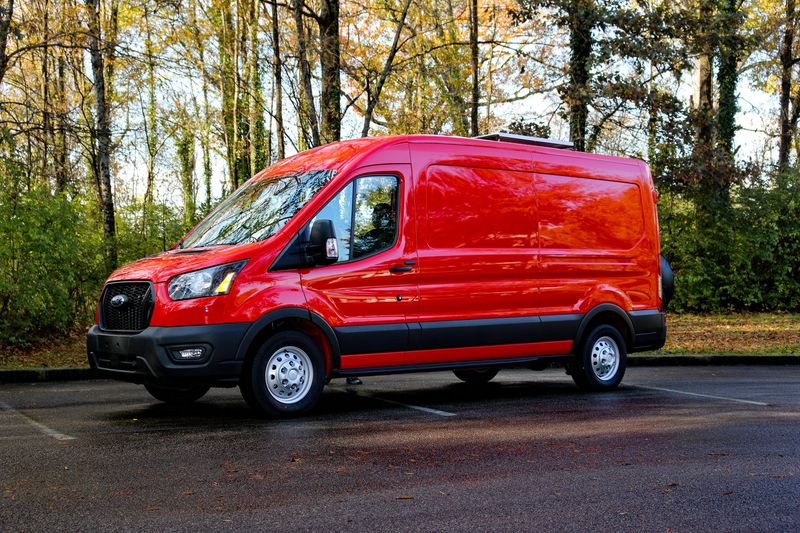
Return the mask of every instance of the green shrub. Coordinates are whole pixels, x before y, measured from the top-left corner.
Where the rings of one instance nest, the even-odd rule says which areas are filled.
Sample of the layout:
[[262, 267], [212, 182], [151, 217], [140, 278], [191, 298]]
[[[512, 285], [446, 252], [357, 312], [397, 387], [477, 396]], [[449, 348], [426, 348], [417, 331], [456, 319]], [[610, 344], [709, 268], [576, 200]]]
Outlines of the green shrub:
[[54, 195], [45, 189], [35, 188], [22, 195], [0, 195], [0, 310], [0, 342], [12, 344], [25, 344], [40, 335], [87, 323], [90, 318], [97, 292], [102, 283], [103, 267], [101, 241], [84, 206], [61, 195]]

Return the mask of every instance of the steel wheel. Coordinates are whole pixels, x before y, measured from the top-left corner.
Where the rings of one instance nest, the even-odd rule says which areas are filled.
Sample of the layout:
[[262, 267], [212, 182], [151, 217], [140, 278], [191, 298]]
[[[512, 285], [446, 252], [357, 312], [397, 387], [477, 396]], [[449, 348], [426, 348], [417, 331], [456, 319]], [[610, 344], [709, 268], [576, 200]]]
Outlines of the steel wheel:
[[617, 387], [623, 379], [626, 370], [627, 356], [625, 339], [617, 328], [608, 324], [604, 324], [596, 327], [586, 336], [580, 344], [575, 354], [575, 359], [567, 365], [567, 370], [577, 385], [582, 388], [595, 391], [611, 390]]
[[282, 417], [298, 416], [309, 412], [319, 401], [326, 379], [326, 372], [324, 356], [319, 346], [307, 334], [297, 331], [282, 331], [276, 333], [267, 339], [248, 360], [244, 366], [240, 383], [242, 395], [249, 405], [264, 415]]
[[591, 350], [591, 369], [597, 379], [604, 382], [613, 380], [619, 368], [620, 355], [617, 343], [610, 336], [602, 336], [595, 341]]
[[303, 350], [295, 346], [285, 346], [274, 352], [267, 363], [264, 376], [269, 394], [277, 401], [287, 405], [296, 403], [302, 400], [307, 394], [314, 377], [314, 369], [308, 354]]

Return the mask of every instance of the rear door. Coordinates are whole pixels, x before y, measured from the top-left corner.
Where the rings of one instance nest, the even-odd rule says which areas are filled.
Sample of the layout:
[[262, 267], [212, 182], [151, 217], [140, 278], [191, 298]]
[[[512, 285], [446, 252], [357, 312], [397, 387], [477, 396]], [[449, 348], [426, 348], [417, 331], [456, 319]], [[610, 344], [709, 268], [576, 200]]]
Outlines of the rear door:
[[416, 318], [418, 301], [418, 278], [415, 218], [410, 165], [370, 166], [359, 172], [321, 210], [314, 219], [329, 219], [334, 222], [340, 249], [339, 261], [334, 264], [301, 270], [302, 284], [310, 309], [319, 314], [332, 326], [341, 345], [341, 369], [392, 366], [400, 364], [409, 342], [409, 327], [407, 322]]

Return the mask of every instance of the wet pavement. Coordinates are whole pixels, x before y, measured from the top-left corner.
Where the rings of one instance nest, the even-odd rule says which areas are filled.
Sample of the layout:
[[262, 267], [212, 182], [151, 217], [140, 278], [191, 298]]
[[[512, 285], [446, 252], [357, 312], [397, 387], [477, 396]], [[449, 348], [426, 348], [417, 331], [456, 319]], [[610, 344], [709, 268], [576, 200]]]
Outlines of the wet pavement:
[[319, 409], [309, 417], [292, 420], [263, 420], [253, 415], [235, 389], [215, 389], [190, 408], [174, 408], [152, 400], [143, 387], [109, 381], [0, 385], [0, 531], [85, 530], [353, 530], [478, 531], [482, 530], [767, 531], [800, 530], [800, 366], [708, 367], [630, 368], [620, 390], [601, 394], [580, 392], [562, 370], [503, 370], [491, 384], [476, 387], [461, 383], [449, 372], [364, 378], [364, 385], [350, 386], [336, 379], [326, 388]]

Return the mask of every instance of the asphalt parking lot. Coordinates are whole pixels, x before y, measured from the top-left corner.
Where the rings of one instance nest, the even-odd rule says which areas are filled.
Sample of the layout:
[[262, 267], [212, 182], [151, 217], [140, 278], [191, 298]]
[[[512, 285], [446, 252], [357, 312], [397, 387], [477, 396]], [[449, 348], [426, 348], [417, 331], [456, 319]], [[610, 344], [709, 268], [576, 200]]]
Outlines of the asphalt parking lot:
[[460, 383], [449, 372], [365, 378], [362, 386], [347, 386], [339, 379], [326, 388], [319, 411], [304, 419], [273, 421], [256, 418], [234, 389], [216, 389], [192, 407], [179, 409], [154, 402], [141, 387], [108, 381], [0, 385], [0, 531], [83, 530], [440, 530], [755, 531], [797, 531], [800, 527], [800, 366], [630, 368], [620, 390], [603, 394], [581, 393], [561, 370], [504, 370], [489, 386], [475, 387]]

